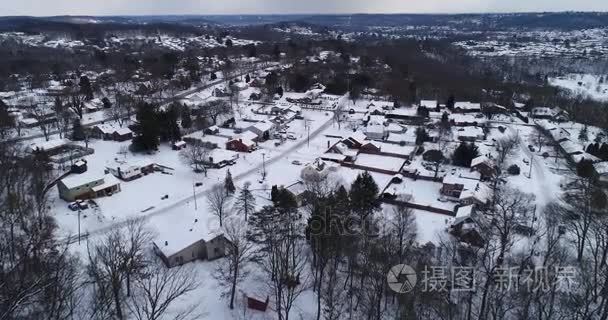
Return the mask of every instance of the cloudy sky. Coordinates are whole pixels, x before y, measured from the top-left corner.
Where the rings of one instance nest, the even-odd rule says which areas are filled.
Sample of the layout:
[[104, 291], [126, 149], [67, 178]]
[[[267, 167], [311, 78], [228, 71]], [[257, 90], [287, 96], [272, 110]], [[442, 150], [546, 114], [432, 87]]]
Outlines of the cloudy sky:
[[161, 14], [241, 14], [300, 13], [453, 13], [486, 12], [573, 11], [608, 11], [608, 0], [19, 0], [15, 1], [7, 0], [0, 0], [0, 16], [11, 15], [33, 15], [38, 16], [61, 15], [138, 15]]

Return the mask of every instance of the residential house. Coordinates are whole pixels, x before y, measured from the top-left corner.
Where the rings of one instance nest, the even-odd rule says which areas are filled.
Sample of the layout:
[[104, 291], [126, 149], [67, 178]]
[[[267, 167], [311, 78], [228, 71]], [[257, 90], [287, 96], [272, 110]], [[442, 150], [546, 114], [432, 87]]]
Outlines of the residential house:
[[240, 155], [236, 152], [222, 149], [214, 149], [209, 155], [207, 159], [202, 163], [206, 166], [216, 168], [222, 168], [226, 166], [235, 164]]
[[349, 146], [345, 141], [339, 141], [331, 147], [328, 150], [321, 158], [325, 160], [340, 162], [355, 162], [357, 157], [358, 152], [357, 149], [351, 148]]
[[604, 187], [608, 186], [608, 161], [603, 161], [605, 162], [600, 162], [596, 163], [593, 165], [595, 173], [596, 180]]
[[459, 129], [455, 132], [455, 134], [458, 140], [462, 141], [471, 142], [478, 140], [482, 140], [486, 137], [483, 131], [484, 130], [479, 127], [473, 127], [467, 126], [469, 127], [463, 127]]
[[496, 171], [496, 166], [494, 162], [485, 156], [480, 156], [473, 159], [471, 163], [470, 167], [472, 171], [476, 171], [480, 173], [482, 180], [486, 180], [491, 178], [495, 175]]
[[70, 202], [80, 199], [87, 199], [108, 196], [121, 191], [120, 183], [114, 176], [107, 174], [106, 175], [88, 172], [80, 174], [70, 175], [57, 183], [58, 190], [60, 198]]
[[484, 245], [485, 241], [483, 234], [477, 220], [477, 215], [475, 209], [475, 205], [466, 205], [457, 208], [456, 216], [449, 229], [449, 233], [456, 237], [460, 241], [476, 247], [480, 247]]
[[[226, 246], [230, 244], [220, 232], [207, 230], [205, 225], [202, 220], [195, 218], [194, 222], [186, 221], [174, 221], [177, 225], [170, 228], [171, 232], [163, 232], [162, 227], [157, 241], [153, 241], [153, 249], [156, 255], [159, 256], [168, 268], [179, 266], [197, 260], [214, 260], [224, 256], [226, 252]], [[174, 232], [176, 228], [181, 230]]]
[[273, 122], [268, 121], [268, 122], [264, 121], [262, 122], [258, 122], [251, 126], [246, 129], [247, 130], [252, 132], [256, 134], [257, 136], [257, 141], [259, 142], [269, 140], [273, 132], [274, 126]]
[[482, 117], [480, 118], [475, 116], [471, 114], [450, 114], [448, 117], [449, 121], [454, 125], [459, 127], [474, 126], [475, 127], [485, 123], [487, 121]]
[[131, 181], [140, 178], [144, 175], [154, 172], [156, 165], [149, 161], [142, 160], [142, 161], [131, 163], [124, 162], [106, 166], [107, 173], [110, 173], [116, 177], [124, 181]]
[[237, 136], [228, 140], [226, 143], [226, 149], [235, 151], [240, 152], [251, 152], [255, 150], [257, 144], [251, 139], [245, 136]]
[[474, 103], [466, 101], [467, 102], [455, 102], [454, 107], [454, 112], [461, 113], [467, 113], [480, 112], [481, 110], [481, 104], [479, 103]]
[[185, 141], [181, 140], [179, 141], [177, 141], [172, 144], [172, 150], [178, 151], [183, 149], [187, 147], [187, 143]]
[[441, 190], [439, 192], [450, 200], [458, 202], [464, 205], [473, 204], [486, 205], [491, 195], [491, 189], [486, 185], [477, 179], [467, 177], [452, 175], [448, 175], [443, 178]]

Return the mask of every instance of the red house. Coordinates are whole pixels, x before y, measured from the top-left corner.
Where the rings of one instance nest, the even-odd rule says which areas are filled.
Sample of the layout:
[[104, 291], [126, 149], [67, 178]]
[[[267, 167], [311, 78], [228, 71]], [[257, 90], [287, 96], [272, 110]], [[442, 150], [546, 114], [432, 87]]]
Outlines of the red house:
[[226, 144], [226, 149], [235, 151], [240, 152], [251, 152], [255, 149], [256, 143], [251, 140], [247, 139], [239, 138], [229, 140]]

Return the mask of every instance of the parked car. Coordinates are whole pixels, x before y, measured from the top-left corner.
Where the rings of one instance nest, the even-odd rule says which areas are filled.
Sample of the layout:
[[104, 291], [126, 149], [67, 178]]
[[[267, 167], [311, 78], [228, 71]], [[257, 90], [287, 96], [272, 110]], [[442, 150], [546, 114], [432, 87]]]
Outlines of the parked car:
[[68, 205], [68, 208], [73, 211], [82, 210], [88, 209], [89, 207], [88, 203], [86, 201], [80, 200], [76, 200]]
[[528, 145], [528, 147], [531, 152], [535, 152], [535, 150], [534, 146], [530, 145]]
[[302, 163], [298, 160], [293, 160], [292, 163], [294, 165], [302, 165]]
[[290, 134], [287, 135], [287, 138], [291, 140], [295, 140], [297, 139], [295, 135], [290, 133]]

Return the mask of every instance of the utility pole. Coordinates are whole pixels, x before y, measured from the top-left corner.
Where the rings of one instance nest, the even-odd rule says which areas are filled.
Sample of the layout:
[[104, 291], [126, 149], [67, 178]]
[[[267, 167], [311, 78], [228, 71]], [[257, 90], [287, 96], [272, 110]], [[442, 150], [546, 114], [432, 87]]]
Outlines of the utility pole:
[[530, 159], [530, 163], [529, 168], [530, 166], [528, 178], [531, 179], [531, 175], [533, 163], [534, 157], [533, 159], [533, 155], [531, 155]]
[[262, 180], [265, 180], [266, 175], [265, 164], [265, 153], [262, 153], [263, 161], [263, 167]]
[[81, 210], [79, 207], [78, 212], [78, 243], [80, 246], [81, 236], [81, 227], [80, 218], [81, 214]]
[[195, 189], [196, 185], [196, 183], [193, 183], [193, 197], [195, 206], [195, 210], [197, 210], [197, 201]]

